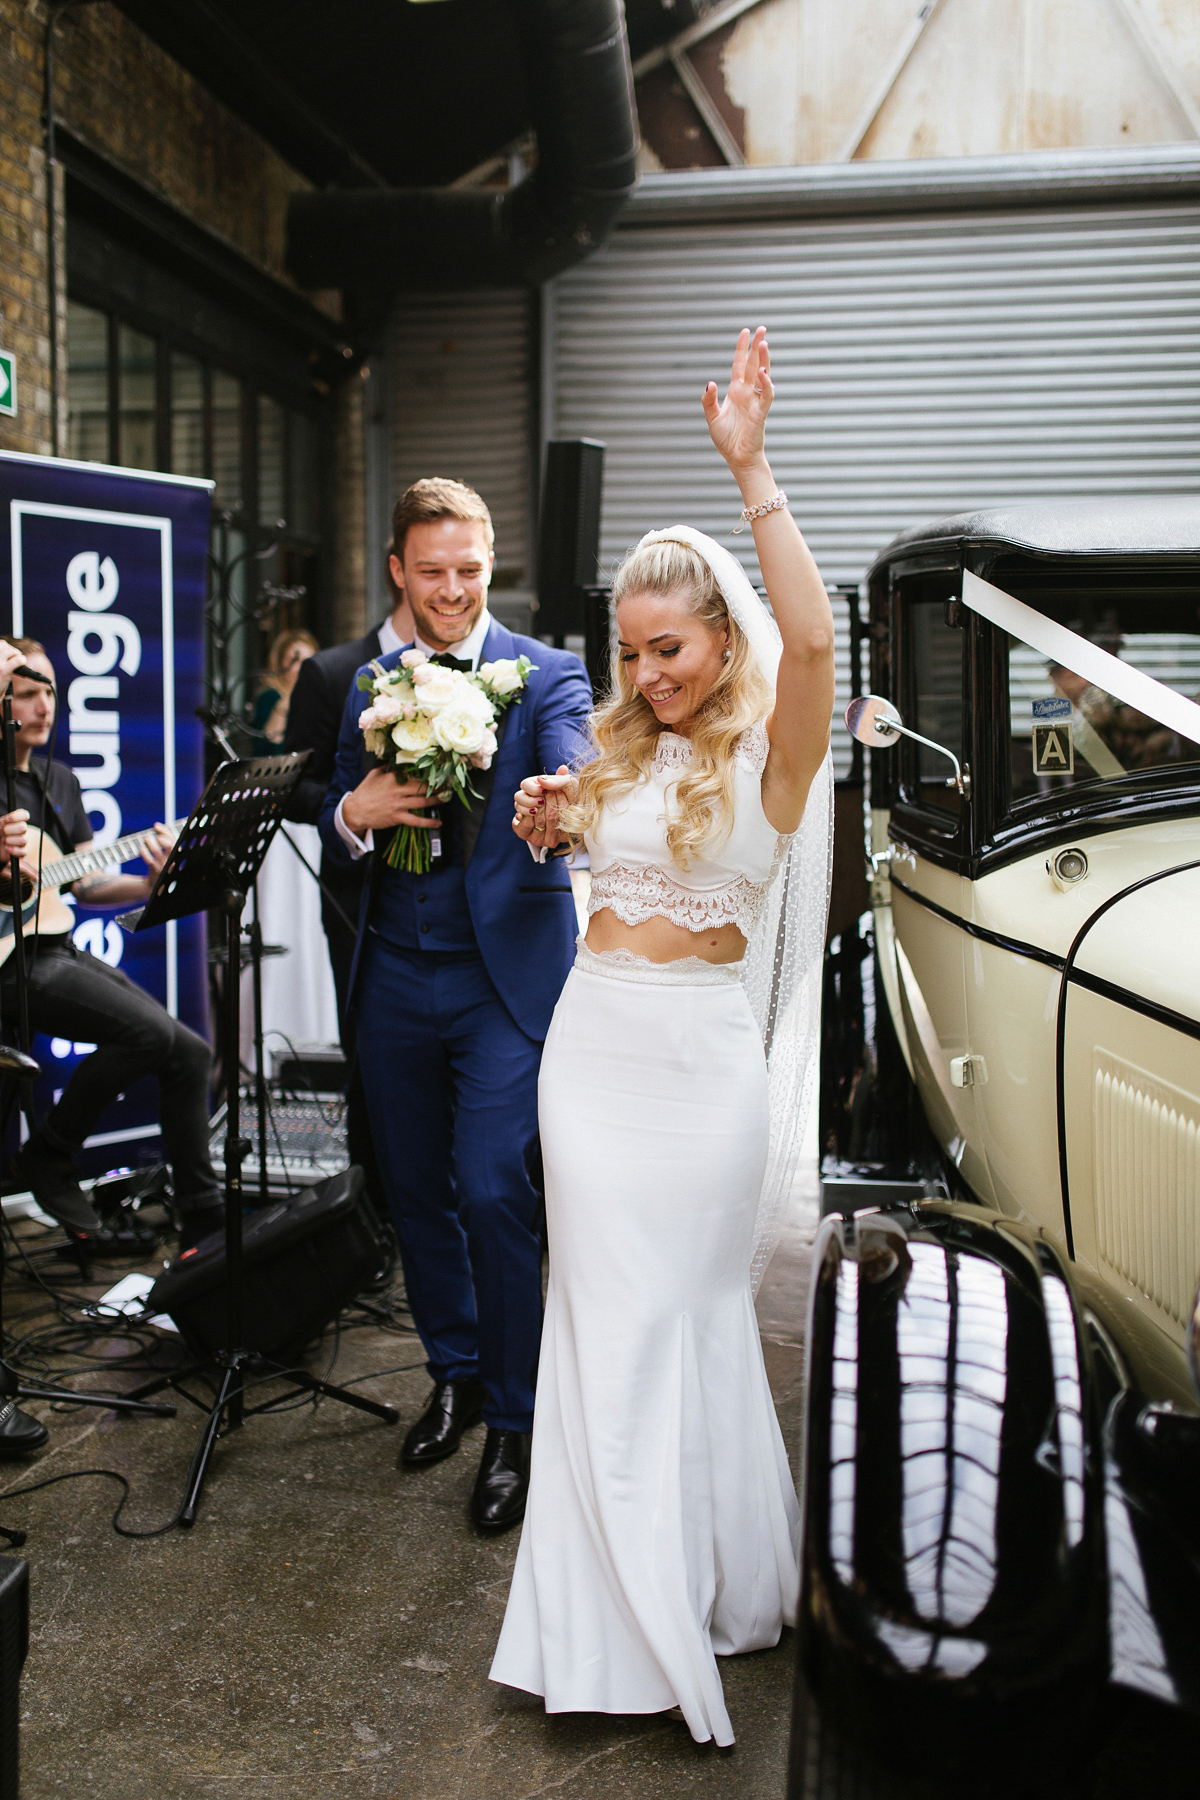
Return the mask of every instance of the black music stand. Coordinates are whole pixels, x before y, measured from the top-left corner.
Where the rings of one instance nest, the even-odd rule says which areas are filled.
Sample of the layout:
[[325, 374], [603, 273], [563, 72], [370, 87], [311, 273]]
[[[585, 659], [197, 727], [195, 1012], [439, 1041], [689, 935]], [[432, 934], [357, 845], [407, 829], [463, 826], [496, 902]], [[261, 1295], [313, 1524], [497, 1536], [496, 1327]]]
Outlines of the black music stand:
[[[308, 757], [306, 752], [228, 762], [215, 771], [163, 866], [134, 929], [138, 931], [201, 911], [220, 910], [225, 918], [226, 959], [223, 1001], [226, 1087], [225, 1187], [228, 1306], [225, 1349], [214, 1359], [222, 1377], [191, 1467], [179, 1524], [192, 1526], [223, 1420], [231, 1431], [245, 1422], [244, 1369], [252, 1360], [261, 1367], [265, 1359], [243, 1346], [242, 1243], [242, 1161], [253, 1146], [239, 1134], [241, 918], [247, 896], [283, 816], [282, 807]], [[290, 1366], [268, 1364], [301, 1390], [320, 1393], [394, 1424], [399, 1422], [398, 1411]], [[171, 1383], [205, 1364], [200, 1362], [137, 1390], [139, 1396]]]

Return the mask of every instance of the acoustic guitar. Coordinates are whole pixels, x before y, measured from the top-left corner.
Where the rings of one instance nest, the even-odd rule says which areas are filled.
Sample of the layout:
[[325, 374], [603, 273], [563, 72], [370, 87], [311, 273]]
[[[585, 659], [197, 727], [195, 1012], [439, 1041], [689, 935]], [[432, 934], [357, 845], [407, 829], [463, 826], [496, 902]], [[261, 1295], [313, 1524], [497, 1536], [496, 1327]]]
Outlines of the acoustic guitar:
[[[59, 896], [60, 889], [99, 869], [128, 862], [141, 855], [143, 842], [154, 833], [145, 829], [104, 846], [91, 848], [65, 857], [58, 854], [58, 846], [47, 836], [44, 843], [55, 850], [57, 859], [43, 864], [37, 881], [23, 875], [21, 889], [23, 930], [49, 936], [72, 932], [77, 921], [74, 913]], [[14, 949], [14, 924], [7, 862], [0, 865], [0, 967]], [[43, 833], [28, 825], [26, 862], [36, 867], [42, 850]], [[171, 829], [176, 836], [185, 821], [180, 819]]]

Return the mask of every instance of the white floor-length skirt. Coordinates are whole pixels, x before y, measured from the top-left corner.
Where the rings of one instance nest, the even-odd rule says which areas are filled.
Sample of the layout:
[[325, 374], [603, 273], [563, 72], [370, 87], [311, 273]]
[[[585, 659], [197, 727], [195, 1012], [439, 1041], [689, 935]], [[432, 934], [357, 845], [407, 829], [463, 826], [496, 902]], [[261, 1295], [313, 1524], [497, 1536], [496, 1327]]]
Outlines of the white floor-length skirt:
[[550, 1257], [549, 1291], [538, 1375], [529, 1502], [492, 1679], [543, 1696], [549, 1712], [650, 1713], [679, 1705], [695, 1739], [729, 1745], [734, 1738], [714, 1657], [773, 1646], [796, 1612], [798, 1507], [763, 1362], [747, 1272], [768, 1135], [766, 1067], [761, 1039], [736, 971], [689, 960], [668, 966], [593, 954], [582, 947], [553, 1018], [543, 1057], [539, 1097]]

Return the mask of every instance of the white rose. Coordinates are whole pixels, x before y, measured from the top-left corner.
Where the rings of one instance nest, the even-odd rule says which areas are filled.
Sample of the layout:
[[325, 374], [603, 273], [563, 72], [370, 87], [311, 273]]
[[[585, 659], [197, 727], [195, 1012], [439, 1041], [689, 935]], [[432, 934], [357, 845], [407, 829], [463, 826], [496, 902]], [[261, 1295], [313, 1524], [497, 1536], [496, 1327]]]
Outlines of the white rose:
[[458, 705], [443, 707], [434, 718], [432, 726], [433, 739], [441, 748], [470, 757], [482, 748], [486, 729], [485, 723], [472, 711]]
[[455, 698], [455, 705], [473, 713], [485, 725], [491, 725], [495, 718], [495, 708], [491, 699], [485, 691], [473, 682], [466, 682], [462, 692]]
[[458, 699], [459, 676], [458, 672], [440, 665], [425, 662], [413, 670], [413, 679], [418, 703], [423, 711], [432, 714]]
[[398, 720], [391, 729], [391, 738], [398, 751], [408, 757], [416, 757], [431, 746], [433, 739], [432, 721], [427, 717], [419, 714], [415, 718]]
[[479, 749], [470, 759], [473, 766], [483, 770], [489, 769], [497, 748], [497, 740], [496, 733], [490, 729], [486, 729], [484, 735], [483, 740]]
[[512, 659], [502, 659], [495, 662], [482, 664], [478, 672], [498, 696], [507, 696], [516, 692], [522, 687], [523, 683], [517, 662]]

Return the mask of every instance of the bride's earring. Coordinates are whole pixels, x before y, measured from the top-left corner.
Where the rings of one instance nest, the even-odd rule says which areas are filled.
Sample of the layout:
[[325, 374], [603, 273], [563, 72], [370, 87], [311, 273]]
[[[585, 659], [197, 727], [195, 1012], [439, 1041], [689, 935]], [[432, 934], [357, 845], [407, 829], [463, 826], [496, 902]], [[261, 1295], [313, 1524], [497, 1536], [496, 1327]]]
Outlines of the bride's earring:
[[723, 660], [727, 662], [730, 660], [732, 652], [730, 647], [726, 647], [723, 654]]

